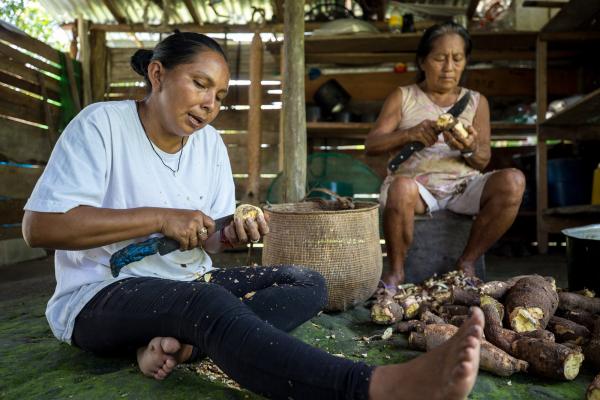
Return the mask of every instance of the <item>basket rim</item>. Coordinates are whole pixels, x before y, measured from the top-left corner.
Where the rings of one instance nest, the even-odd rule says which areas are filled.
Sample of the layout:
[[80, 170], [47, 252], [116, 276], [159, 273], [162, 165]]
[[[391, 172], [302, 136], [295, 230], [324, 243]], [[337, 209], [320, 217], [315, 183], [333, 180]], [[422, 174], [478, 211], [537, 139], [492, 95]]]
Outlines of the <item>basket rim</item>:
[[283, 203], [271, 204], [263, 207], [263, 210], [272, 213], [276, 214], [297, 215], [302, 215], [329, 214], [354, 213], [358, 213], [380, 208], [380, 204], [375, 202], [365, 201], [361, 201], [359, 202], [354, 202], [355, 205], [363, 205], [366, 206], [358, 209], [330, 210], [321, 210], [299, 211], [291, 211], [275, 210], [271, 207], [276, 206], [291, 206], [299, 204], [306, 203], [306, 202], [287, 203]]

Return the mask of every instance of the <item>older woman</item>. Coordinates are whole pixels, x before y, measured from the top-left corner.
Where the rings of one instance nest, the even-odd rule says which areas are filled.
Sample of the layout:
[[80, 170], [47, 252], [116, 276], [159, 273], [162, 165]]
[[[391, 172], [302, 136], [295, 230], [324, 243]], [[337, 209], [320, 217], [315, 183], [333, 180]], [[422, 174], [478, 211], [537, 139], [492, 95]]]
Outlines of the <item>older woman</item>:
[[[522, 198], [525, 182], [523, 174], [515, 169], [505, 169], [487, 173], [481, 173], [490, 160], [490, 126], [488, 102], [483, 95], [459, 86], [471, 52], [471, 40], [467, 30], [454, 23], [446, 23], [433, 26], [424, 33], [417, 49], [418, 78], [416, 84], [398, 88], [387, 98], [377, 121], [366, 140], [366, 151], [372, 155], [384, 154], [392, 157], [406, 144], [417, 141], [426, 146], [414, 154], [394, 171], [390, 171], [381, 188], [380, 201], [384, 210], [384, 233], [391, 268], [382, 277], [383, 285], [392, 291], [404, 280], [404, 262], [413, 237], [414, 215], [447, 209], [460, 214], [477, 215], [465, 248], [455, 266], [469, 275], [474, 275], [474, 263], [490, 246], [504, 234], [514, 221]], [[458, 119], [465, 125], [469, 135], [464, 139], [451, 130], [440, 132], [435, 122], [439, 115], [445, 113], [467, 92], [471, 93], [470, 101]]]

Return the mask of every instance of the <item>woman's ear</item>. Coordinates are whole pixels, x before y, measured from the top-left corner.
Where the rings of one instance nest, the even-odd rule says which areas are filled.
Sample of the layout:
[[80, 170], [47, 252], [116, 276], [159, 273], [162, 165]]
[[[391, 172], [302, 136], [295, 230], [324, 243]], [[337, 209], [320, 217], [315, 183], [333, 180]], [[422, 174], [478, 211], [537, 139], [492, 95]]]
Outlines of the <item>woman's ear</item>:
[[148, 66], [148, 79], [152, 87], [152, 92], [157, 91], [157, 92], [161, 91], [162, 86], [162, 82], [164, 78], [164, 74], [165, 70], [160, 61], [155, 60], [151, 62]]

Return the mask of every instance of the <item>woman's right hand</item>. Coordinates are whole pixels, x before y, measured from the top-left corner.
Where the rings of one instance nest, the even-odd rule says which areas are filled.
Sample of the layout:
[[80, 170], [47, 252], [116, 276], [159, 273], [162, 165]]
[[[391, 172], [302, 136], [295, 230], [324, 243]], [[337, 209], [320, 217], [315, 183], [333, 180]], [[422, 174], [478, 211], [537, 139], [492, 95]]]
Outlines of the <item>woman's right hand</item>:
[[176, 240], [180, 243], [180, 250], [185, 251], [201, 246], [215, 231], [215, 221], [200, 211], [195, 210], [173, 209], [166, 209], [161, 216], [161, 228], [160, 232], [165, 236], [169, 237]]
[[434, 145], [438, 140], [438, 133], [436, 122], [431, 120], [423, 120], [422, 122], [415, 126], [410, 129], [411, 140], [421, 142], [427, 147]]

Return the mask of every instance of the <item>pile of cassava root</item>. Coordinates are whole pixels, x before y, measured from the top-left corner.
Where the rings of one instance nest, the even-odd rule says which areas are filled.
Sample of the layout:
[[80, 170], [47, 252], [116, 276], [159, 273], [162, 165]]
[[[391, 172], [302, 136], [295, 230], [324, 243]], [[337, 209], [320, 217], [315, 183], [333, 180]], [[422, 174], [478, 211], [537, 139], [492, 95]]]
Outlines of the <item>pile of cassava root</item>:
[[[394, 332], [409, 334], [409, 346], [414, 349], [427, 351], [441, 344], [450, 338], [467, 317], [471, 306], [480, 306], [485, 316], [484, 340], [482, 344], [480, 368], [500, 376], [509, 376], [516, 372], [525, 372], [552, 379], [571, 380], [577, 376], [584, 359], [591, 367], [600, 372], [600, 300], [592, 291], [569, 292], [557, 290], [554, 279], [537, 275], [527, 275], [514, 277], [506, 281], [495, 281], [484, 283], [475, 278], [465, 277], [460, 271], [453, 271], [439, 278], [434, 276], [421, 285], [401, 284], [395, 296], [383, 288], [378, 291], [371, 309], [371, 320], [378, 324], [392, 326]], [[588, 399], [600, 399], [600, 373], [587, 389]]]

